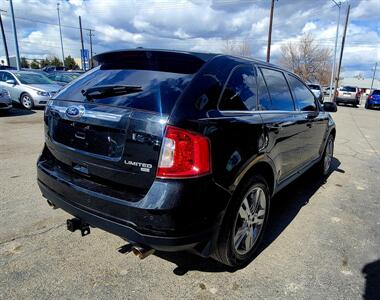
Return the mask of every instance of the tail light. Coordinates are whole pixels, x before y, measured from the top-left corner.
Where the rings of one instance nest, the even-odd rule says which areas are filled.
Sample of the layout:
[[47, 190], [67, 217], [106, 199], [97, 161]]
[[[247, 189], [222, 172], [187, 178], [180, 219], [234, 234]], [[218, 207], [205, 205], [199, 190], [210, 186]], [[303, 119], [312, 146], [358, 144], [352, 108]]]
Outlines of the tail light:
[[169, 125], [166, 129], [165, 135], [163, 141], [159, 163], [157, 173], [157, 177], [162, 178], [184, 178], [201, 176], [211, 173], [210, 143], [208, 138], [197, 133], [192, 132]]
[[371, 96], [370, 94], [367, 99], [368, 100], [372, 100], [373, 98], [372, 94]]
[[338, 97], [339, 95], [339, 91], [337, 91], [339, 90], [335, 91], [335, 96]]

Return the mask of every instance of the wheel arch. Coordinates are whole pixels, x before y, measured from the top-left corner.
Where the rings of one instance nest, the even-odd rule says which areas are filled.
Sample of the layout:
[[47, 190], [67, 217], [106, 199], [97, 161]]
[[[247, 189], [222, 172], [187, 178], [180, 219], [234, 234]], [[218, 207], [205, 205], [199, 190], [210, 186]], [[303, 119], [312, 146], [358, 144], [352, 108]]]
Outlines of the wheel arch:
[[273, 163], [269, 159], [261, 158], [255, 160], [244, 169], [236, 179], [231, 187], [234, 192], [243, 182], [249, 178], [254, 174], [259, 174], [263, 176], [267, 182], [271, 195], [274, 193], [276, 180], [275, 179], [275, 168]]

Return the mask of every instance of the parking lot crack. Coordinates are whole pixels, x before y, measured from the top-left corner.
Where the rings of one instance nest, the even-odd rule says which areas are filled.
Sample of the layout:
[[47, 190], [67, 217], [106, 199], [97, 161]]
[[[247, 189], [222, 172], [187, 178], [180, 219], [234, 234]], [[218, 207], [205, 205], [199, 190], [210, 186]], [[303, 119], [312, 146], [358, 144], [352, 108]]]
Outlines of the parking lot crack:
[[17, 240], [33, 237], [40, 235], [42, 235], [55, 229], [62, 227], [66, 223], [62, 223], [51, 227], [44, 230], [39, 230], [41, 231], [34, 232], [27, 234], [14, 237], [10, 239], [6, 240], [0, 242], [0, 246]]

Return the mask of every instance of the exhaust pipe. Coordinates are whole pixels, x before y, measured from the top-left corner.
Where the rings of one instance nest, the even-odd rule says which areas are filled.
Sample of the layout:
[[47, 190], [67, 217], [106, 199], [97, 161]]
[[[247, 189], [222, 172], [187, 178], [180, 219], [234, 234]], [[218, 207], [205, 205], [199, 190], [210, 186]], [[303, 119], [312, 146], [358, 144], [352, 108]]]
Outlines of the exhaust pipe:
[[141, 259], [143, 259], [152, 254], [155, 252], [155, 249], [149, 248], [151, 249], [147, 249], [140, 246], [132, 246], [132, 250], [133, 254]]
[[50, 200], [47, 200], [48, 205], [54, 209], [58, 209], [57, 208]]

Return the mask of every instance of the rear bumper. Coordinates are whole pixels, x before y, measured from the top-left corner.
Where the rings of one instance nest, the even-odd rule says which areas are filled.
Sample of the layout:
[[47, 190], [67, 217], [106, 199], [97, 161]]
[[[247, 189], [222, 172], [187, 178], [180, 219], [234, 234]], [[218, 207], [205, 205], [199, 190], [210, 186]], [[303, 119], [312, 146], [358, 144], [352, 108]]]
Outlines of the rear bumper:
[[130, 242], [165, 251], [175, 251], [193, 248], [199, 243], [210, 241], [219, 227], [224, 210], [229, 200], [230, 195], [206, 178], [190, 181], [155, 181], [147, 194], [138, 200], [130, 201], [99, 193], [97, 187], [87, 189], [79, 185], [77, 178], [70, 178], [56, 167], [50, 165], [40, 158], [38, 162], [38, 184], [43, 196], [59, 208], [91, 225], [126, 239]]
[[366, 106], [369, 108], [380, 108], [380, 101], [367, 101]]
[[336, 97], [336, 98], [335, 102], [340, 103], [357, 104], [359, 104], [359, 99], [357, 98], [348, 98], [340, 97]]

